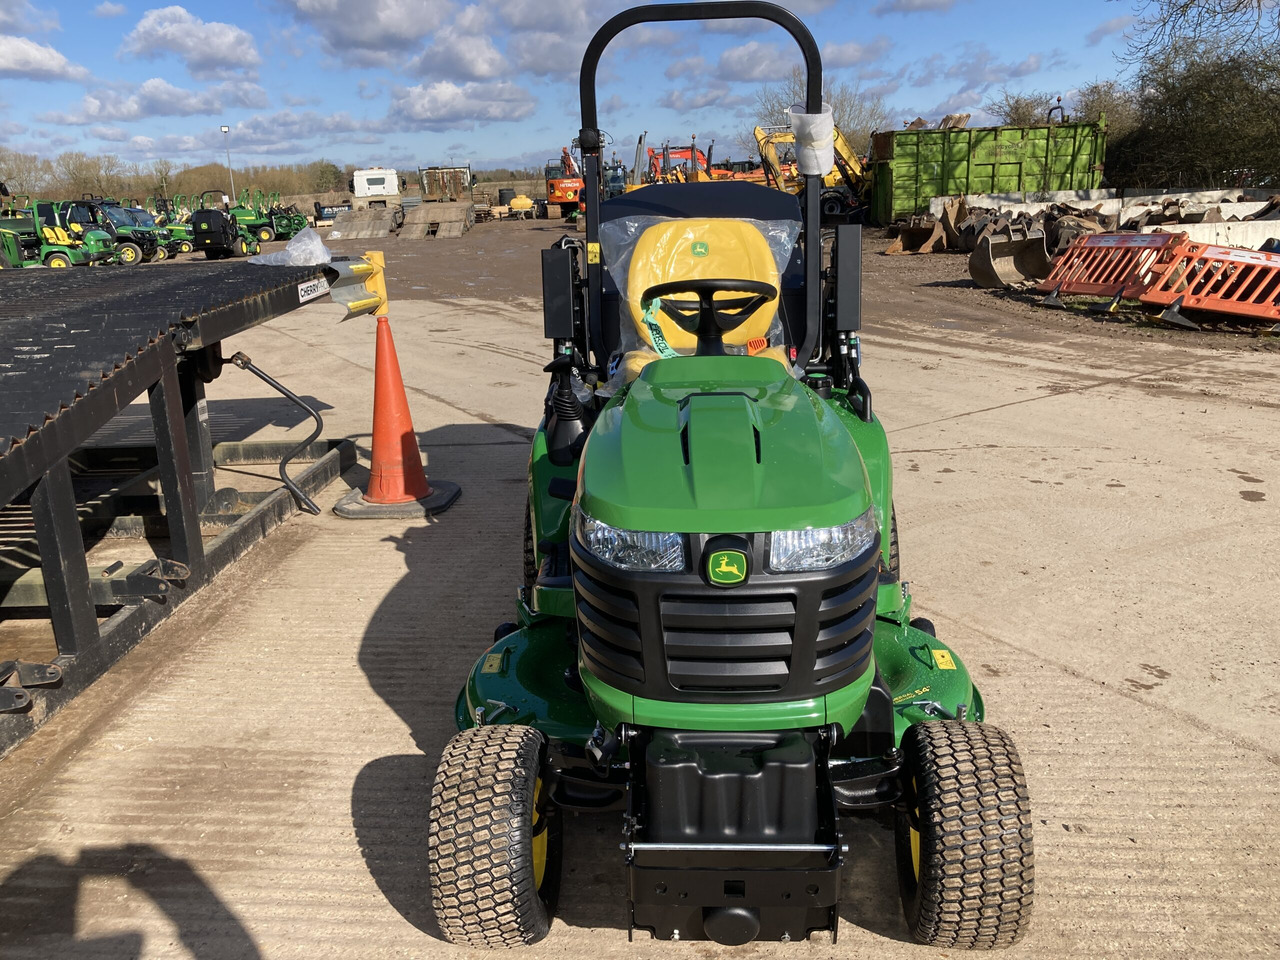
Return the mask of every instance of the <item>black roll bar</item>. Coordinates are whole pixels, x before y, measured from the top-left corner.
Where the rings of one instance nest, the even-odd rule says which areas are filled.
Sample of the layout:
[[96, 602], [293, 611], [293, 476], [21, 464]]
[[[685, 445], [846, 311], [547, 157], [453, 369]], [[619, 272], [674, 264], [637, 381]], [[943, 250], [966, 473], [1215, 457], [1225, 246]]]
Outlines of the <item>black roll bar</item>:
[[806, 112], [820, 113], [822, 98], [821, 62], [818, 47], [812, 35], [800, 20], [788, 10], [775, 4], [756, 0], [735, 0], [735, 2], [696, 2], [642, 5], [621, 12], [606, 22], [593, 36], [584, 55], [580, 75], [580, 91], [582, 126], [580, 133], [580, 146], [584, 155], [589, 152], [598, 153], [602, 146], [599, 135], [595, 82], [599, 60], [605, 48], [623, 29], [646, 22], [657, 22], [751, 18], [767, 20], [780, 26], [795, 39], [804, 57], [806, 70]]

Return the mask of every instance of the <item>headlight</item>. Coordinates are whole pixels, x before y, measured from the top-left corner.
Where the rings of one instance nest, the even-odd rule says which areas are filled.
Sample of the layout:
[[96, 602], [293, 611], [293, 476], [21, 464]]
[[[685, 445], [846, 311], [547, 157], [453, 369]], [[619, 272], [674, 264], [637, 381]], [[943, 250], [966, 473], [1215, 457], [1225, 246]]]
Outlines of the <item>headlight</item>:
[[873, 507], [855, 519], [840, 526], [789, 531], [775, 531], [771, 534], [769, 566], [777, 572], [813, 571], [829, 569], [857, 558], [874, 543], [878, 532], [876, 513]]
[[577, 514], [577, 528], [580, 541], [593, 555], [606, 563], [625, 570], [658, 572], [678, 572], [686, 569], [684, 539], [682, 534], [627, 530], [616, 528], [595, 519], [575, 507]]

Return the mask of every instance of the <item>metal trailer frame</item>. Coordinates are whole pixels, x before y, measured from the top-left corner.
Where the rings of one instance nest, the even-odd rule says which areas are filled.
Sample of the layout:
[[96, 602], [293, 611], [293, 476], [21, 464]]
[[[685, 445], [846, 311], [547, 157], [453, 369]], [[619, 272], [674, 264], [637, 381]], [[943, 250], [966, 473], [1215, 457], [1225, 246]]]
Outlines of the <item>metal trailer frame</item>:
[[[58, 655], [50, 664], [0, 664], [0, 730], [0, 756], [8, 752], [105, 671], [151, 629], [298, 508], [300, 501], [328, 485], [356, 461], [350, 441], [212, 444], [204, 386], [221, 372], [220, 341], [292, 310], [329, 290], [323, 269], [208, 263], [121, 281], [118, 272], [13, 271], [0, 281], [0, 505], [29, 499], [41, 567], [0, 577], [0, 609], [47, 605]], [[214, 487], [214, 468], [220, 464], [281, 461], [289, 456], [315, 461], [293, 479], [294, 488], [255, 494]], [[105, 530], [112, 536], [168, 535], [168, 555], [127, 569], [122, 563], [91, 570], [86, 559], [85, 531]], [[145, 393], [156, 438], [154, 447], [82, 447], [95, 433]], [[105, 465], [139, 471], [128, 484], [78, 504], [72, 472]], [[158, 480], [160, 496], [135, 496], [124, 489], [142, 477]], [[99, 606], [119, 607], [100, 624]]]

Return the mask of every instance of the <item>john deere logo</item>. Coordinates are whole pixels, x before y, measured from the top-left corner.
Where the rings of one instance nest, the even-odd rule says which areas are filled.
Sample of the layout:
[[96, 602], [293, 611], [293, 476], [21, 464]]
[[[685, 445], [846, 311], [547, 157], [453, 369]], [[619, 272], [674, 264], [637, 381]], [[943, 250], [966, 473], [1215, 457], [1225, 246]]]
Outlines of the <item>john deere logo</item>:
[[707, 242], [703, 241], [696, 241], [691, 244], [691, 254], [695, 257], [706, 257], [709, 253], [709, 246]]
[[747, 571], [747, 558], [742, 552], [734, 550], [722, 550], [711, 553], [708, 562], [708, 577], [711, 582], [718, 585], [727, 586], [738, 584], [745, 580]]

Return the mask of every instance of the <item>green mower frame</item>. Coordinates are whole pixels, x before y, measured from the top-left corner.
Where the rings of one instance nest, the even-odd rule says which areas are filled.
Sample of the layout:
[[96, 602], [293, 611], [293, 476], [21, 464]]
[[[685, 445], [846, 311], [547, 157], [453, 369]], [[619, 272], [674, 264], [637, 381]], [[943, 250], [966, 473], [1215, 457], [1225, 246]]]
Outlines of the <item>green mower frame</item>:
[[[891, 815], [902, 906], [910, 934], [931, 947], [982, 948], [1010, 945], [1027, 931], [1035, 885], [1031, 818], [1024, 774], [1012, 740], [985, 721], [986, 707], [962, 660], [912, 610], [912, 597], [900, 574], [889, 445], [861, 372], [861, 227], [821, 224], [821, 177], [809, 176], [799, 197], [747, 183], [658, 184], [605, 200], [595, 90], [596, 67], [607, 44], [626, 27], [653, 21], [761, 18], [783, 27], [799, 44], [806, 64], [806, 113], [821, 113], [822, 74], [817, 44], [794, 14], [767, 2], [653, 4], [618, 13], [595, 34], [582, 60], [581, 89], [587, 235], [563, 238], [542, 254], [545, 335], [553, 344], [544, 414], [531, 445], [523, 572], [514, 621], [502, 624], [469, 673], [455, 705], [458, 733], [442, 751], [430, 802], [428, 870], [434, 914], [446, 939], [461, 945], [504, 947], [533, 943], [547, 934], [559, 894], [564, 812], [619, 810], [629, 929], [667, 940], [797, 941], [819, 931], [838, 934], [842, 866], [863, 856], [841, 827], [845, 816]], [[746, 259], [736, 277], [693, 273], [706, 241], [669, 248], [637, 302], [697, 338], [694, 355], [659, 350], [629, 383], [614, 377], [630, 313], [603, 228], [743, 230], [742, 220], [794, 223], [800, 235], [771, 282], [750, 277]], [[730, 332], [769, 304], [776, 305], [790, 362], [725, 349]]]

